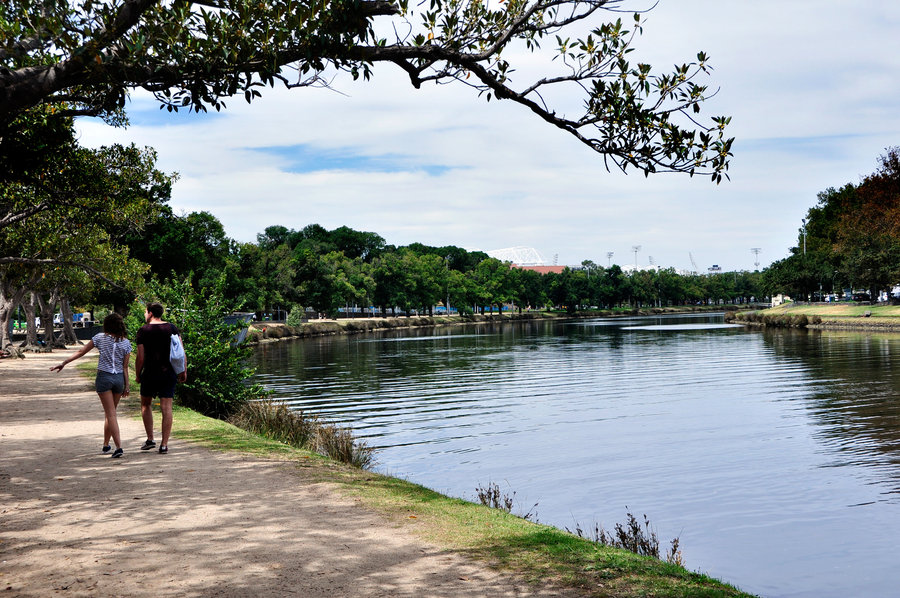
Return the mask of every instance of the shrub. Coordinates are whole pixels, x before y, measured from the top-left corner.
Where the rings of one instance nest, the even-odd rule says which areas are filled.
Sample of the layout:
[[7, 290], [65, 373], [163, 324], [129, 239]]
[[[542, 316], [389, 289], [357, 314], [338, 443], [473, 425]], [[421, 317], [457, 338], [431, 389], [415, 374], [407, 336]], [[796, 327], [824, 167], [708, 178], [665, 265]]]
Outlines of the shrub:
[[306, 315], [305, 308], [299, 305], [294, 305], [291, 309], [286, 319], [285, 324], [292, 327], [298, 326], [303, 322]]
[[189, 278], [182, 282], [173, 282], [167, 286], [155, 285], [158, 298], [166, 307], [165, 319], [172, 322], [181, 330], [188, 359], [188, 381], [176, 386], [176, 399], [182, 404], [211, 417], [224, 418], [232, 414], [247, 401], [264, 397], [266, 392], [257, 384], [247, 383], [256, 372], [245, 364], [251, 350], [246, 344], [232, 345], [233, 339], [244, 324], [227, 325], [223, 318], [233, 310], [226, 307], [224, 300], [224, 278], [220, 278], [212, 287], [199, 292], [192, 287]]

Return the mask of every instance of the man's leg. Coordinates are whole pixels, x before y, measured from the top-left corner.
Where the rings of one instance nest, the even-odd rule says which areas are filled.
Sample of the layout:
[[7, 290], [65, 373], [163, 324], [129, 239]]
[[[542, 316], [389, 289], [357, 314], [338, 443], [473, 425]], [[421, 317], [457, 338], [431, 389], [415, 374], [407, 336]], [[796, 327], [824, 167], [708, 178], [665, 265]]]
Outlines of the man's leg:
[[167, 448], [170, 435], [173, 423], [173, 398], [169, 397], [170, 398], [160, 398], [160, 407], [162, 415], [162, 439], [160, 444], [160, 448]]
[[141, 402], [141, 415], [148, 441], [153, 441], [154, 437], [153, 428], [152, 397], [147, 397], [142, 395], [140, 398]]

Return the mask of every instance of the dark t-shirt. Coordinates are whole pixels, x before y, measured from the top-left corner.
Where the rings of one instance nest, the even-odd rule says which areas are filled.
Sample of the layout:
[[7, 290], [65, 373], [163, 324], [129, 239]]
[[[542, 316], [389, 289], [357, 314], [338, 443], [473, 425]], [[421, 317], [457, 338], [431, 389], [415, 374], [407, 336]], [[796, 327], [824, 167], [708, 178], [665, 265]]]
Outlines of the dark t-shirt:
[[175, 374], [169, 360], [171, 334], [180, 334], [179, 330], [173, 325], [169, 323], [147, 324], [138, 329], [136, 345], [143, 345], [143, 366], [141, 374], [142, 378], [155, 379], [175, 378]]

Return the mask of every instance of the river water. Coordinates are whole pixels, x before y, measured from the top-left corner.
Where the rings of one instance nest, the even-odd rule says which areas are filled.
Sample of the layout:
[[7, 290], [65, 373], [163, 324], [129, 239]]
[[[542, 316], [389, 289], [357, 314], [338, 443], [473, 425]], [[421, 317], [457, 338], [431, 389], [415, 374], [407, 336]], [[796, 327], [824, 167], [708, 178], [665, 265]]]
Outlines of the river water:
[[515, 513], [531, 512], [539, 522], [566, 528], [602, 526], [609, 531], [629, 513], [648, 516], [664, 547], [678, 535], [687, 566], [766, 597], [897, 596], [900, 586], [900, 369], [893, 363], [900, 355], [900, 335], [749, 330], [724, 324], [721, 316], [689, 316], [491, 324], [322, 338], [263, 345], [254, 354], [260, 382], [293, 407], [347, 424], [377, 452], [377, 469], [461, 498], [474, 499], [477, 487], [497, 482], [504, 493], [515, 496]]

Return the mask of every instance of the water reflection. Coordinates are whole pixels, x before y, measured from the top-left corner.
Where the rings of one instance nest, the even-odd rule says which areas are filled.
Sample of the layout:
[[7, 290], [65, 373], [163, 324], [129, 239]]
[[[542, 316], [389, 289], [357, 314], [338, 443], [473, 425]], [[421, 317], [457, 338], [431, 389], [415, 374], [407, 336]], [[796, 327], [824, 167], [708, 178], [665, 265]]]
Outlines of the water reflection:
[[[829, 450], [830, 458], [827, 467], [861, 466], [872, 469], [868, 476], [870, 482], [881, 486], [885, 495], [900, 494], [900, 379], [896, 367], [892, 363], [892, 355], [900, 354], [900, 337], [854, 333], [826, 333], [790, 331], [781, 333], [769, 332], [763, 337], [779, 356], [800, 358], [809, 368], [815, 382], [810, 384], [806, 404], [810, 417], [818, 426], [813, 437]], [[884, 500], [897, 498], [885, 496]]]
[[403, 331], [352, 337], [334, 337], [261, 346], [257, 353], [261, 382], [290, 405], [347, 423], [378, 448], [382, 469], [454, 495], [473, 498], [475, 485], [500, 481], [530, 506], [539, 501], [538, 519], [562, 527], [598, 521], [609, 527], [622, 519], [625, 507], [650, 515], [662, 539], [681, 535], [689, 564], [765, 596], [888, 596], [900, 581], [892, 546], [900, 530], [898, 380], [891, 357], [900, 351], [900, 338], [793, 331], [751, 331], [700, 315], [569, 322], [546, 322]]

